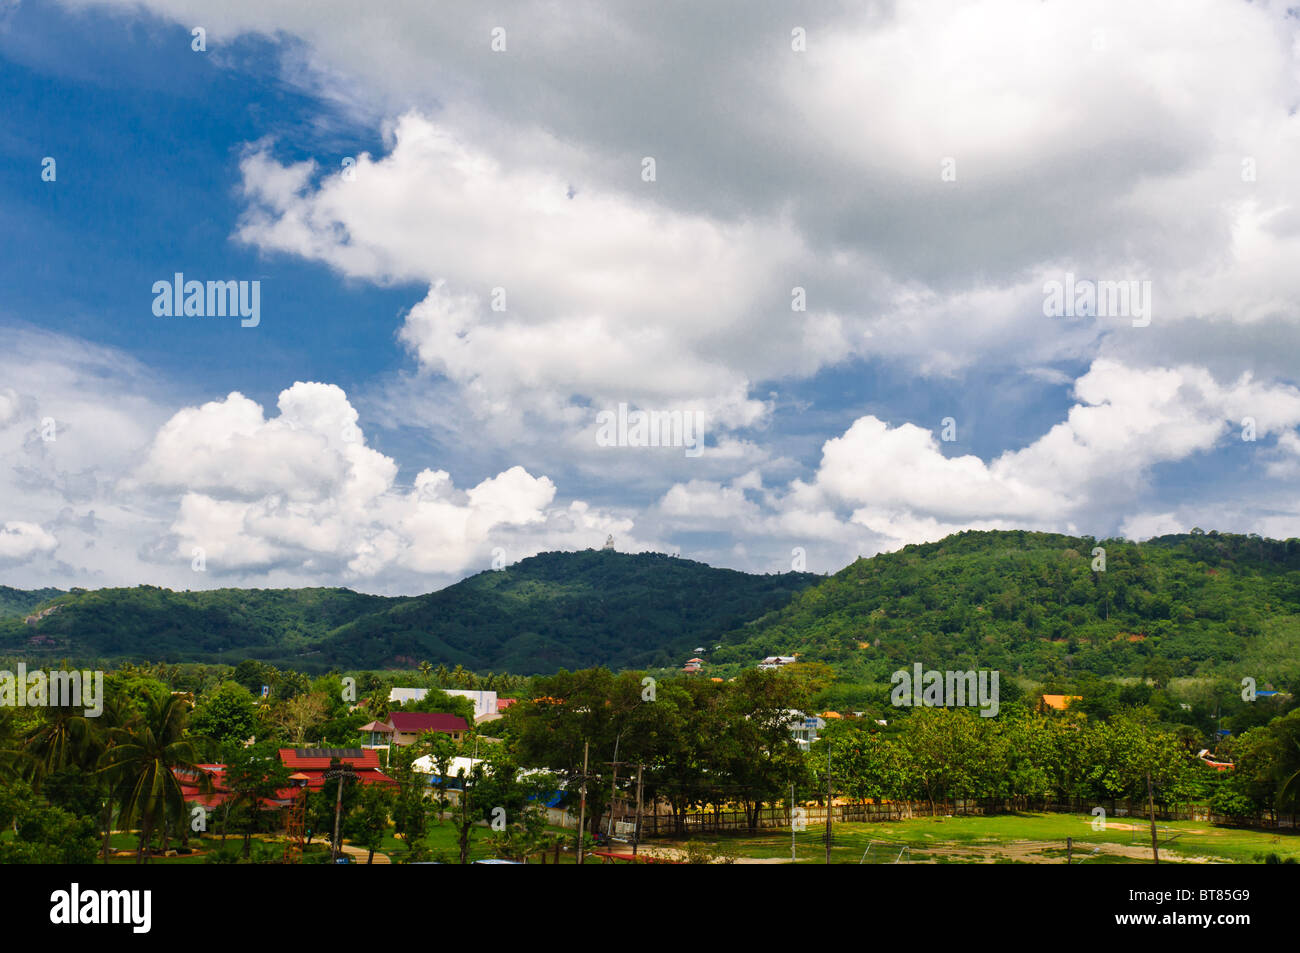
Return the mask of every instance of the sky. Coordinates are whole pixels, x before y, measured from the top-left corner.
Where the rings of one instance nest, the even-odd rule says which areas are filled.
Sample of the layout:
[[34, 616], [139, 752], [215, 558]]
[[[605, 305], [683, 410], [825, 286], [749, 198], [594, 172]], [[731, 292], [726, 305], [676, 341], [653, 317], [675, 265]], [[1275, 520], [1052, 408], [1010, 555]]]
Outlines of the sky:
[[[970, 529], [1018, 528], [1131, 539], [1202, 529], [1300, 537], [1300, 267], [1300, 7], [1235, 0], [916, 2], [905, 3], [623, 2], [384, 3], [163, 0], [0, 2], [0, 583], [24, 588], [153, 584], [177, 589], [340, 585], [374, 593], [421, 593], [540, 552], [598, 547], [661, 552], [752, 572], [835, 571], [856, 558]], [[215, 307], [220, 282], [241, 282], [245, 312]]]

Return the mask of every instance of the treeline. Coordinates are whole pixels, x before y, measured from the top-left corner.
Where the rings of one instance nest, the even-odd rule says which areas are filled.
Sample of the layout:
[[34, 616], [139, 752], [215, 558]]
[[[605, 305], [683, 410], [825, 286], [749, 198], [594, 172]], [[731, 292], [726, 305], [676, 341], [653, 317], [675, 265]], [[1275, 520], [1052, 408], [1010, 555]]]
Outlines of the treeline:
[[[213, 815], [224, 841], [228, 831], [243, 834], [243, 856], [250, 857], [251, 835], [271, 821], [261, 802], [288, 784], [275, 751], [280, 747], [355, 747], [361, 743], [360, 726], [389, 713], [388, 694], [393, 684], [431, 688], [425, 699], [405, 705], [405, 709], [457, 713], [473, 726], [473, 705], [468, 699], [445, 695], [438, 687], [473, 687], [484, 681], [463, 671], [433, 669], [384, 677], [374, 673], [358, 673], [349, 685], [338, 672], [313, 678], [248, 660], [235, 667], [127, 665], [104, 676], [103, 712], [88, 717], [85, 707], [0, 707], [0, 827], [13, 833], [0, 839], [0, 862], [79, 863], [108, 858], [110, 831], [136, 831], [137, 860], [191, 840], [193, 807], [184, 801], [178, 776], [203, 779], [198, 763], [226, 764], [226, 782], [235, 796]], [[359, 791], [348, 795], [369, 812], [365, 827], [384, 803]], [[522, 685], [521, 679], [505, 676], [490, 679], [499, 688]]]
[[[791, 735], [809, 701], [825, 690], [827, 673], [815, 666], [796, 665], [773, 673], [748, 670], [731, 682], [678, 679], [648, 682], [642, 674], [590, 670], [534, 680], [535, 699], [511, 709], [492, 730], [507, 737], [521, 764], [545, 768], [568, 780], [573, 791], [581, 781], [584, 756], [604, 789], [603, 804], [634, 798], [632, 773], [639, 767], [646, 797], [662, 797], [678, 819], [689, 810], [734, 805], [744, 810], [753, 829], [762, 805], [824, 796], [828, 753], [836, 793], [845, 797], [938, 802], [954, 798], [999, 798], [1025, 803], [1074, 798], [1146, 798], [1148, 778], [1157, 803], [1207, 802], [1218, 813], [1246, 816], [1283, 808], [1294, 810], [1300, 787], [1300, 711], [1277, 717], [1222, 746], [1223, 756], [1240, 758], [1237, 773], [1219, 774], [1196, 756], [1214, 740], [1191, 727], [1163, 723], [1149, 706], [1135, 706], [1095, 712], [1038, 712], [1030, 699], [1003, 699], [1000, 714], [986, 719], [973, 709], [893, 708], [888, 716], [833, 719], [808, 754], [801, 752]], [[624, 765], [617, 779], [604, 765], [617, 761]], [[602, 799], [588, 800], [588, 811], [602, 812]]]
[[[427, 858], [430, 823], [453, 823], [461, 860], [484, 823], [505, 819], [490, 835], [502, 856], [526, 856], [547, 846], [541, 803], [551, 797], [574, 809], [585, 786], [588, 830], [598, 833], [610, 810], [628, 817], [639, 790], [644, 804], [662, 803], [679, 820], [695, 809], [739, 807], [755, 829], [761, 807], [824, 798], [829, 776], [837, 797], [942, 802], [956, 798], [995, 798], [1030, 805], [1044, 801], [1142, 799], [1149, 793], [1159, 805], [1205, 804], [1216, 812], [1248, 819], [1271, 811], [1294, 811], [1300, 798], [1300, 714], [1293, 699], [1274, 698], [1251, 710], [1256, 722], [1219, 744], [1217, 757], [1236, 763], [1232, 772], [1215, 772], [1197, 754], [1216, 740], [1197, 726], [1169, 722], [1137, 692], [1058, 712], [1037, 710], [1037, 697], [1005, 693], [995, 718], [967, 708], [899, 708], [830, 720], [809, 751], [802, 750], [793, 733], [836, 681], [832, 669], [802, 663], [772, 672], [747, 669], [731, 681], [590, 669], [533, 677], [493, 676], [495, 685], [520, 699], [500, 719], [475, 728], [468, 702], [435, 689], [475, 683], [468, 672], [429, 665], [410, 673], [333, 673], [311, 678], [248, 660], [235, 668], [128, 666], [106, 676], [103, 714], [88, 718], [83, 708], [0, 708], [0, 845], [0, 862], [87, 862], [108, 856], [111, 832], [134, 831], [137, 860], [191, 840], [194, 811], [181, 790], [181, 779], [202, 780], [201, 763], [222, 762], [232, 797], [213, 814], [213, 835], [238, 837], [240, 847], [211, 855], [219, 859], [274, 860], [251, 837], [279, 822], [263, 803], [288, 783], [276, 747], [356, 747], [362, 723], [387, 716], [389, 687], [423, 683], [432, 689], [419, 709], [462, 713], [472, 727], [462, 743], [434, 734], [395, 752], [386, 769], [399, 783], [382, 791], [345, 788], [344, 837], [373, 850], [392, 831], [403, 845], [403, 860]], [[311, 830], [321, 831], [336, 789], [330, 787], [308, 800]], [[456, 756], [480, 758], [465, 777], [450, 773]], [[436, 784], [412, 765], [424, 754], [431, 758]]]

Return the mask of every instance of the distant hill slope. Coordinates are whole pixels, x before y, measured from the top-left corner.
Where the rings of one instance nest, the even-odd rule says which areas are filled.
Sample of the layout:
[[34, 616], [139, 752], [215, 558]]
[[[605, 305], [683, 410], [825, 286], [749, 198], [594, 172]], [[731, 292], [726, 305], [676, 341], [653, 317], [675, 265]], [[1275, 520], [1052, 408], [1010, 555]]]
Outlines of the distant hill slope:
[[784, 604], [822, 577], [807, 573], [753, 575], [653, 553], [631, 555], [601, 551], [544, 553], [499, 571], [483, 572], [441, 591], [417, 597], [356, 620], [333, 631], [320, 650], [331, 659], [356, 659], [368, 666], [399, 656], [525, 674], [603, 665], [612, 668], [679, 665], [697, 646], [711, 649], [723, 633]]
[[588, 551], [541, 554], [502, 570], [484, 572], [435, 593], [405, 599], [363, 595], [344, 589], [172, 591], [148, 586], [57, 594], [49, 604], [59, 608], [32, 625], [22, 623], [23, 613], [0, 621], [0, 654], [82, 658], [142, 658], [161, 661], [236, 662], [247, 657], [308, 671], [428, 662], [526, 674], [600, 665], [614, 667], [677, 665], [697, 646], [716, 644], [721, 634], [781, 605], [822, 577], [811, 574], [752, 575], [658, 554]]
[[36, 590], [22, 590], [0, 585], [0, 619], [15, 618], [24, 619], [39, 605], [60, 595], [65, 594], [63, 590], [51, 588]]
[[[746, 662], [769, 654], [800, 653], [801, 659], [825, 661], [851, 676], [882, 681], [893, 670], [919, 662], [934, 668], [993, 668], [1041, 677], [1087, 671], [1102, 675], [1238, 673], [1263, 681], [1300, 674], [1300, 541], [1207, 533], [1160, 537], [1141, 544], [1029, 532], [970, 532], [858, 561], [797, 596], [789, 604], [730, 634], [712, 661]], [[1105, 548], [1105, 571], [1094, 571], [1092, 549]]]
[[402, 600], [331, 588], [265, 590], [223, 589], [179, 592], [152, 586], [71, 591], [57, 596], [42, 606], [47, 613], [35, 624], [24, 625], [21, 618], [0, 621], [0, 651], [14, 653], [34, 652], [80, 659], [107, 658], [140, 658], [158, 661], [238, 662], [244, 658], [292, 657], [311, 648], [336, 627], [359, 616]]

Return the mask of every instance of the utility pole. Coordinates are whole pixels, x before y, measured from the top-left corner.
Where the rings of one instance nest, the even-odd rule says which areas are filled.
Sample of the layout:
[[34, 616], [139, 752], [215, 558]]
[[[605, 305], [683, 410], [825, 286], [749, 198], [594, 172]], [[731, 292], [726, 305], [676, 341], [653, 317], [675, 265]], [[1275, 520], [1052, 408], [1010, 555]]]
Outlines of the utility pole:
[[1150, 825], [1152, 839], [1153, 859], [1153, 863], [1159, 865], [1158, 839], [1154, 808], [1153, 791], [1151, 779], [1149, 770], [1146, 774], [1149, 802]]
[[326, 771], [323, 776], [328, 779], [335, 779], [337, 783], [335, 814], [332, 843], [331, 862], [336, 863], [340, 852], [340, 842], [341, 802], [344, 783], [345, 779], [355, 777], [353, 770], [350, 765], [344, 764]]
[[1070, 865], [1072, 861], [1072, 837], [1067, 837], [1067, 865]]
[[795, 813], [795, 786], [793, 782], [791, 784], [790, 804], [791, 820], [791, 864], [797, 863], [796, 848]]
[[827, 785], [825, 862], [828, 866], [831, 862], [832, 828], [832, 806], [833, 794], [831, 770], [831, 750], [830, 743], [828, 739], [827, 744]]
[[579, 865], [584, 864], [583, 837], [585, 825], [585, 815], [587, 784], [588, 758], [589, 743], [584, 741], [584, 761], [581, 790], [579, 822], [577, 832], [576, 860]]
[[614, 752], [614, 761], [608, 763], [613, 767], [613, 776], [611, 790], [611, 796], [609, 806], [609, 817], [607, 821], [607, 842], [612, 838], [612, 826], [614, 822], [614, 815], [617, 793], [617, 781], [618, 767], [622, 762], [618, 762], [618, 748], [622, 731], [616, 737]]
[[637, 854], [641, 830], [642, 803], [643, 789], [642, 780], [643, 764], [639, 763], [637, 773], [637, 786], [636, 819], [632, 851], [634, 858]]

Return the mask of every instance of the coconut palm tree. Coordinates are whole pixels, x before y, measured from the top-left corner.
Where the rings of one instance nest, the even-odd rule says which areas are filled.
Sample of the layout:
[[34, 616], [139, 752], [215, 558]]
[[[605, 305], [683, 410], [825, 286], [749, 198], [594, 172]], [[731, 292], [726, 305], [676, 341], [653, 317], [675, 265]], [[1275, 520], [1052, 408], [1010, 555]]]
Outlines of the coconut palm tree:
[[77, 706], [51, 706], [45, 709], [44, 720], [39, 729], [29, 737], [23, 746], [23, 770], [30, 775], [34, 788], [38, 790], [42, 780], [50, 774], [63, 768], [71, 766], [93, 767], [93, 753], [94, 732], [91, 719], [86, 717], [84, 708]]
[[141, 831], [136, 863], [144, 863], [147, 847], [154, 832], [165, 828], [168, 818], [180, 818], [185, 812], [185, 803], [177, 770], [197, 779], [201, 789], [210, 787], [210, 779], [197, 765], [193, 746], [184, 734], [190, 711], [190, 703], [181, 696], [168, 695], [160, 698], [148, 697], [143, 717], [128, 725], [110, 730], [111, 743], [100, 759], [101, 769], [108, 778], [112, 798], [120, 810], [119, 823], [124, 830], [139, 822]]

